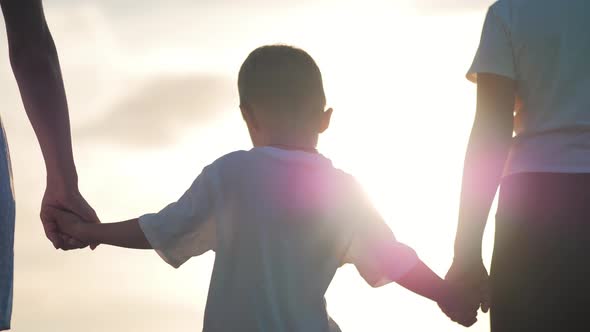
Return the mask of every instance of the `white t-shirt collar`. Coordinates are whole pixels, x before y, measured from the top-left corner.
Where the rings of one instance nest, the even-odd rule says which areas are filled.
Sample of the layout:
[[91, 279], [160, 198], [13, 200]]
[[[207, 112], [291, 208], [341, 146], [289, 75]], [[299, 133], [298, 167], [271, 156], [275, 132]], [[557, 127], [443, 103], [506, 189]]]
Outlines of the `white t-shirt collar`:
[[330, 166], [333, 164], [330, 160], [319, 153], [315, 153], [299, 150], [289, 150], [276, 147], [272, 146], [263, 146], [259, 147], [255, 147], [250, 150], [253, 152], [264, 153], [264, 154], [283, 160], [313, 164], [325, 164]]

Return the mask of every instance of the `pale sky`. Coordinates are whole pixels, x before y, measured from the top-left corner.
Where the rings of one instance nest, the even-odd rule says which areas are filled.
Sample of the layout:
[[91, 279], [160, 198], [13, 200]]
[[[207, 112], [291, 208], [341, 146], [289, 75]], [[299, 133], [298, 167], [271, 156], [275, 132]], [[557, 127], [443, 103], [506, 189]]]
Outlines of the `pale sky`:
[[[46, 0], [46, 14], [59, 51], [70, 106], [75, 153], [82, 192], [104, 222], [118, 221], [157, 211], [180, 196], [206, 164], [233, 150], [251, 148], [238, 108], [236, 81], [238, 68], [252, 48], [269, 43], [286, 43], [304, 48], [316, 59], [323, 73], [328, 103], [335, 111], [332, 127], [321, 138], [320, 151], [360, 180], [398, 238], [413, 247], [435, 271], [443, 276], [451, 262], [463, 156], [474, 112], [475, 87], [464, 78], [477, 47], [485, 10], [493, 1], [381, 0], [362, 1], [310, 0], [275, 1], [269, 0], [176, 1]], [[56, 252], [44, 237], [38, 214], [45, 178], [40, 152], [21, 105], [8, 62], [4, 31], [0, 32], [0, 112], [9, 137], [17, 198], [16, 277], [13, 327], [15, 332], [42, 331], [104, 331], [200, 331], [213, 258], [211, 253], [193, 259], [176, 271], [168, 266], [153, 252], [100, 247], [96, 251]], [[344, 331], [460, 331], [464, 329], [448, 320], [435, 305], [394, 284], [375, 290], [366, 285], [353, 268], [345, 267], [337, 274], [327, 294], [328, 310]], [[488, 315], [482, 315], [472, 331], [488, 331]], [[492, 226], [486, 234], [486, 262], [490, 257]]]

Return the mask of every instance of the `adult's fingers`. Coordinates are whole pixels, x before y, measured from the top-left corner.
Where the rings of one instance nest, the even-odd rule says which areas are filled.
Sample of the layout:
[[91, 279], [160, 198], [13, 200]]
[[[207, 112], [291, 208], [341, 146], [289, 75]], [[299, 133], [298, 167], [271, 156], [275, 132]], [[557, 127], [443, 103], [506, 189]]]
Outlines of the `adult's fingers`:
[[[86, 204], [87, 208], [87, 213], [89, 217], [88, 221], [95, 223], [101, 223], [101, 222], [97, 215], [95, 211], [90, 205]], [[90, 249], [93, 250], [95, 250], [98, 246], [99, 245], [95, 243], [91, 243], [90, 245]]]
[[473, 325], [477, 322], [477, 317], [470, 317], [468, 318], [463, 319], [465, 320], [458, 321], [459, 324], [464, 326], [466, 327], [470, 327]]
[[470, 327], [471, 326], [477, 322], [477, 310], [473, 311], [467, 312], [451, 312], [446, 314], [451, 318], [451, 320], [457, 323], [466, 327]]
[[42, 206], [42, 220], [45, 230], [50, 230], [50, 237], [60, 244], [56, 249], [68, 250], [84, 248], [88, 245], [61, 232], [58, 225], [56, 221], [62, 219], [67, 218], [66, 212], [58, 208], [48, 205]]
[[60, 237], [58, 232], [56, 232], [45, 230], [45, 234], [49, 241], [51, 242], [55, 249], [61, 249], [63, 246], [63, 242], [61, 238]]
[[88, 203], [83, 197], [80, 197], [80, 200], [74, 210], [78, 214], [87, 222], [100, 223], [100, 220], [97, 215], [95, 211]]
[[[87, 204], [86, 203], [87, 209], [87, 211], [86, 212], [88, 216], [88, 218], [87, 220], [92, 223], [100, 223], [100, 220], [97, 215], [94, 209]], [[90, 248], [91, 250], [95, 250], [98, 246], [98, 244], [94, 243], [90, 243]]]
[[[71, 202], [70, 208], [72, 212], [76, 214], [85, 221], [91, 223], [100, 223], [100, 220], [97, 215], [95, 211], [81, 195], [73, 202]], [[90, 247], [93, 251], [98, 245], [98, 244], [90, 243]]]
[[480, 291], [481, 293], [481, 309], [484, 313], [488, 312], [491, 306], [491, 291], [488, 280], [486, 280], [482, 282], [482, 283]]
[[58, 227], [54, 219], [49, 216], [46, 211], [41, 211], [41, 219], [44, 231], [46, 236], [51, 242], [55, 249], [59, 249], [63, 247], [63, 241], [59, 235]]
[[[86, 212], [88, 216], [88, 219], [86, 219], [92, 223], [101, 223], [95, 211], [90, 205], [85, 202], [86, 204]], [[91, 243], [90, 245], [90, 249], [93, 250], [95, 250], [98, 246], [99, 245], [95, 243]]]
[[[76, 215], [85, 222], [94, 223], [100, 223], [98, 216], [82, 196], [79, 193], [66, 199], [59, 200], [51, 206], [51, 213], [54, 214], [56, 219], [60, 219], [60, 215], [65, 214], [65, 211]], [[83, 248], [90, 245], [91, 249], [97, 248], [95, 244], [84, 243], [76, 239], [69, 237], [66, 238], [62, 237], [63, 249], [67, 250]]]

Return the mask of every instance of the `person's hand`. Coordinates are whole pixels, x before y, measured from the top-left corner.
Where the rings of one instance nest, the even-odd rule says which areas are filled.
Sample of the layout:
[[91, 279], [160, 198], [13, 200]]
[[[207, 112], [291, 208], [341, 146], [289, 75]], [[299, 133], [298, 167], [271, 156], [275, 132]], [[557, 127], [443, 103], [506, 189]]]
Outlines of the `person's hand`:
[[57, 218], [56, 214], [61, 210], [69, 212], [76, 215], [86, 222], [97, 223], [101, 223], [95, 212], [85, 200], [78, 190], [64, 190], [56, 189], [52, 186], [48, 186], [43, 197], [40, 216], [47, 237], [56, 249], [70, 250], [73, 249], [83, 248], [89, 245], [94, 249], [96, 245], [83, 242], [59, 231], [57, 224]]
[[487, 271], [481, 260], [474, 262], [468, 262], [454, 261], [445, 278], [454, 287], [461, 289], [463, 292], [471, 294], [479, 299], [479, 305], [484, 313], [488, 312], [491, 304], [491, 299], [489, 285], [489, 276]]
[[477, 322], [477, 314], [480, 303], [478, 294], [467, 292], [453, 284], [445, 280], [446, 288], [442, 297], [437, 303], [442, 311], [453, 321], [466, 327], [470, 327]]
[[89, 225], [77, 215], [70, 212], [58, 209], [52, 208], [48, 208], [54, 210], [52, 213], [55, 217], [56, 222], [58, 230], [61, 234], [68, 236], [73, 239], [81, 241], [85, 244], [88, 240], [83, 230], [85, 225]]

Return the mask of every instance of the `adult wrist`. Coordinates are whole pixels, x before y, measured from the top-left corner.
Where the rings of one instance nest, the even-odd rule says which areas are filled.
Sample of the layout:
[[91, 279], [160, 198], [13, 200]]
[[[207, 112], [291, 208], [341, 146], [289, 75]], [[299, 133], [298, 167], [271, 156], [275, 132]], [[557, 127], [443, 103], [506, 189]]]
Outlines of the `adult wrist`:
[[48, 171], [46, 180], [47, 188], [49, 188], [53, 191], [60, 194], [77, 193], [78, 191], [78, 177], [75, 171], [65, 174], [62, 172], [52, 172]]
[[482, 264], [482, 249], [481, 240], [476, 238], [475, 236], [471, 236], [467, 237], [458, 238], [455, 244], [454, 252], [453, 265], [466, 266], [466, 267], [475, 265]]
[[463, 270], [468, 270], [474, 267], [478, 267], [482, 265], [483, 265], [483, 260], [481, 254], [477, 253], [475, 253], [471, 255], [459, 254], [459, 255], [456, 253], [453, 259], [453, 266], [460, 268]]

